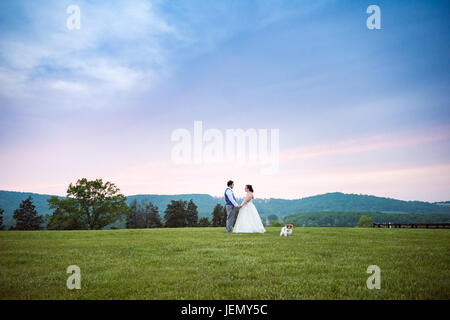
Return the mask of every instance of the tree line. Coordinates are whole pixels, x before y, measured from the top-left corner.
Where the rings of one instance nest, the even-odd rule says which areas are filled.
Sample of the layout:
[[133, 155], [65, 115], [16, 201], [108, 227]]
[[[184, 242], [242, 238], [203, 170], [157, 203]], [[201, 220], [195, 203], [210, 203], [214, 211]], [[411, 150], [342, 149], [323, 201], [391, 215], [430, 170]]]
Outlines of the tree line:
[[[197, 227], [224, 227], [226, 223], [226, 211], [224, 206], [218, 204], [214, 207], [210, 220], [206, 217], [199, 218], [197, 206], [193, 201], [173, 200], [168, 204], [161, 218], [158, 207], [150, 202], [134, 200], [129, 207], [125, 202], [125, 198], [116, 186], [108, 182], [104, 183], [100, 180], [88, 181], [82, 178], [74, 185], [69, 185], [66, 198], [51, 197], [48, 201], [50, 206], [54, 211], [52, 215], [40, 216], [33, 204], [31, 196], [21, 202], [12, 215], [17, 224], [9, 230], [38, 230], [42, 229], [57, 230], [69, 230], [102, 229], [107, 226], [111, 228], [124, 227], [128, 228]], [[267, 217], [271, 225], [279, 227], [286, 223], [292, 223], [297, 226], [310, 227], [371, 227], [373, 222], [410, 223], [450, 223], [450, 214], [394, 214], [375, 212], [313, 212], [288, 215], [281, 223], [276, 215], [271, 215]], [[0, 230], [4, 230], [3, 215], [4, 211], [0, 208]]]
[[287, 223], [292, 223], [298, 226], [309, 227], [370, 227], [374, 223], [441, 223], [450, 223], [450, 214], [418, 214], [414, 213], [404, 214], [393, 213], [373, 212], [310, 212], [308, 213], [299, 213], [286, 216], [283, 220]]
[[212, 213], [212, 218], [211, 220], [206, 217], [198, 218], [198, 207], [192, 200], [188, 201], [180, 200], [172, 200], [167, 206], [164, 212], [163, 221], [158, 213], [158, 208], [150, 202], [142, 201], [140, 203], [135, 200], [131, 205], [129, 214], [127, 215], [126, 228], [155, 228], [168, 227], [172, 228], [183, 227], [224, 227], [226, 223], [226, 211], [224, 206], [217, 204]]
[[[38, 214], [30, 196], [21, 202], [18, 209], [14, 210], [13, 217], [17, 224], [9, 230], [37, 230], [46, 228], [50, 230], [98, 230], [106, 227], [113, 228], [123, 227], [130, 228], [193, 227], [224, 227], [226, 223], [226, 212], [224, 206], [218, 204], [214, 207], [210, 220], [206, 217], [198, 218], [198, 207], [193, 201], [173, 200], [166, 207], [162, 217], [159, 212], [159, 208], [150, 202], [143, 201], [134, 201], [128, 206], [126, 202], [126, 198], [115, 184], [98, 179], [90, 181], [84, 178], [68, 186], [65, 198], [53, 196], [47, 200], [49, 207], [53, 210], [53, 214], [42, 216]], [[373, 222], [410, 223], [450, 223], [450, 214], [395, 214], [376, 212], [310, 212], [290, 215], [284, 217], [283, 222], [306, 227], [339, 227], [370, 226]], [[271, 226], [282, 226], [276, 215], [268, 215], [267, 220], [271, 221]], [[4, 230], [3, 219], [4, 210], [0, 209], [0, 230]]]
[[[139, 202], [135, 200], [128, 206], [126, 202], [126, 197], [122, 194], [115, 184], [98, 179], [90, 181], [84, 178], [79, 180], [74, 184], [70, 184], [67, 190], [65, 198], [53, 197], [47, 200], [50, 208], [54, 210], [53, 214], [43, 217], [38, 214], [30, 196], [21, 202], [19, 208], [14, 211], [13, 217], [16, 222], [15, 226], [8, 230], [39, 230], [45, 228], [49, 230], [97, 230], [102, 229], [109, 225], [115, 228], [114, 224], [124, 220], [127, 228], [198, 227], [224, 227], [226, 223], [226, 211], [224, 206], [217, 204], [213, 210], [211, 220], [206, 217], [198, 218], [198, 207], [193, 201], [173, 200], [167, 205], [162, 219], [159, 213], [159, 208], [152, 203], [144, 200]], [[4, 230], [3, 221], [3, 210], [0, 208], [0, 230]]]

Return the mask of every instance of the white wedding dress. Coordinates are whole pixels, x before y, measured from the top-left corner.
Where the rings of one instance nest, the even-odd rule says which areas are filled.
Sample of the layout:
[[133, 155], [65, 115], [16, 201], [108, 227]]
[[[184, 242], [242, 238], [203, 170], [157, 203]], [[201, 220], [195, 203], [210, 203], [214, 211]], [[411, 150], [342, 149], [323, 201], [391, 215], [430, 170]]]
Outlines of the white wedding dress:
[[267, 230], [265, 230], [260, 217], [256, 208], [253, 203], [253, 199], [241, 208], [239, 210], [238, 216], [232, 233], [263, 233]]

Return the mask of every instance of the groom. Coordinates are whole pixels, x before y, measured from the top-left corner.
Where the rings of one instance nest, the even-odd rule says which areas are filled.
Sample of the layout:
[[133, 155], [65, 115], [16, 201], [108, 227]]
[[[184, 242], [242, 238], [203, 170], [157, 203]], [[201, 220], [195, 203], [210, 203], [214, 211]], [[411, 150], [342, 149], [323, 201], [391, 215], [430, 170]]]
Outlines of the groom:
[[227, 182], [227, 187], [225, 191], [226, 210], [227, 214], [226, 229], [227, 233], [231, 233], [234, 221], [235, 213], [235, 208], [239, 209], [240, 207], [237, 202], [233, 192], [234, 182], [231, 180]]

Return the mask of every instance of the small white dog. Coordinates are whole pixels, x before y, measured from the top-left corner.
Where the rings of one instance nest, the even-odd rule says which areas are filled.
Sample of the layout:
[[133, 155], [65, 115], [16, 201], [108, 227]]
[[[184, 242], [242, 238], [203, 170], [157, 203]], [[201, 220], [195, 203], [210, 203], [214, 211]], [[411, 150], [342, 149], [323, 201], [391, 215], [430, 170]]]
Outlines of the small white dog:
[[286, 224], [281, 230], [280, 236], [286, 236], [286, 237], [291, 235], [292, 234], [293, 226], [292, 224]]

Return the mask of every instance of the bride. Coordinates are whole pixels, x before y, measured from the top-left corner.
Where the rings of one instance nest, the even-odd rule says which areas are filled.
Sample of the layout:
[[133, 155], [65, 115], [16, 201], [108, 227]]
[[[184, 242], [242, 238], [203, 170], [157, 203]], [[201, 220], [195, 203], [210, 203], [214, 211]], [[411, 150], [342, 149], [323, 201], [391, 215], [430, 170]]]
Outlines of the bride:
[[265, 230], [257, 210], [253, 203], [254, 196], [253, 195], [253, 189], [251, 185], [246, 185], [245, 190], [247, 193], [246, 199], [244, 201], [239, 207], [240, 208], [233, 231], [233, 233], [264, 233]]

